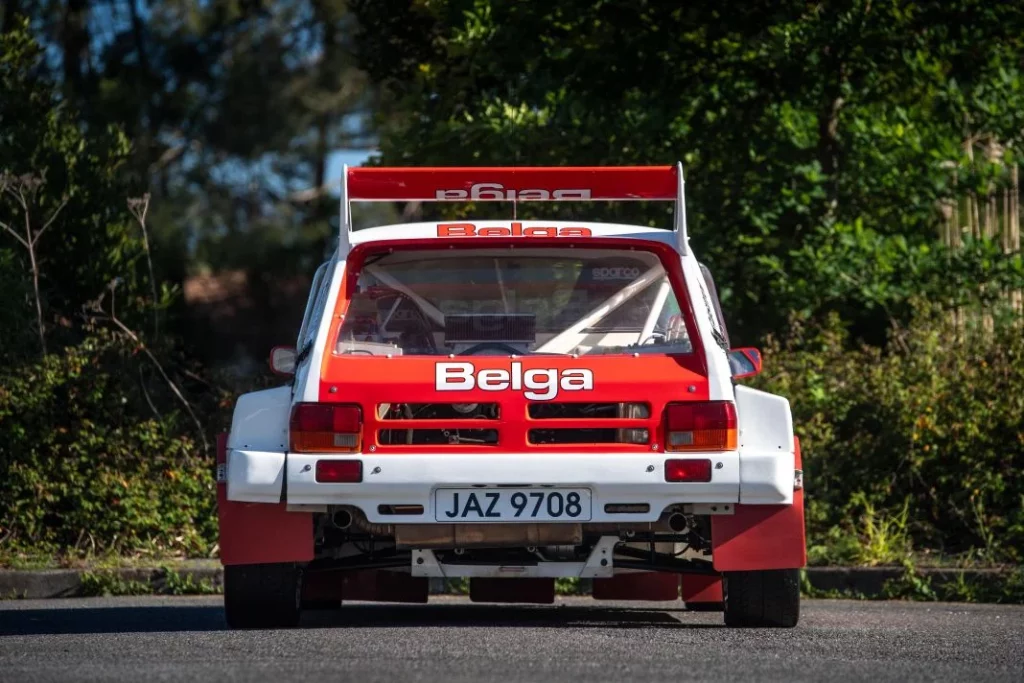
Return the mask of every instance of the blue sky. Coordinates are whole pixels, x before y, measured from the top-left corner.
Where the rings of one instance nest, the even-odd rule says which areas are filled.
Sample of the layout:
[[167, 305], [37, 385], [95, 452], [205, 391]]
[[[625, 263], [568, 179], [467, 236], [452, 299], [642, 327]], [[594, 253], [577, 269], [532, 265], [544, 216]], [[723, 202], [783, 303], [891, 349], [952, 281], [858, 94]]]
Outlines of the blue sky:
[[[100, 3], [90, 8], [90, 28], [93, 40], [93, 49], [98, 54], [104, 50], [117, 34], [126, 31], [130, 24], [129, 6], [125, 4], [109, 3]], [[330, 156], [326, 175], [332, 194], [336, 194], [343, 164], [354, 166], [362, 165], [375, 151], [364, 149], [338, 149]], [[61, 55], [56, 45], [50, 44], [47, 48], [48, 58], [56, 69], [59, 65]], [[140, 0], [127, 0], [134, 3], [142, 20], [149, 19], [150, 13], [146, 3]], [[199, 0], [198, 5], [205, 6], [209, 3], [205, 0]]]
[[331, 185], [330, 193], [333, 195], [338, 195], [338, 186], [342, 171], [343, 164], [347, 164], [350, 166], [358, 166], [363, 164], [374, 153], [366, 150], [350, 150], [342, 149], [334, 152], [329, 159], [327, 173], [326, 172], [327, 183]]

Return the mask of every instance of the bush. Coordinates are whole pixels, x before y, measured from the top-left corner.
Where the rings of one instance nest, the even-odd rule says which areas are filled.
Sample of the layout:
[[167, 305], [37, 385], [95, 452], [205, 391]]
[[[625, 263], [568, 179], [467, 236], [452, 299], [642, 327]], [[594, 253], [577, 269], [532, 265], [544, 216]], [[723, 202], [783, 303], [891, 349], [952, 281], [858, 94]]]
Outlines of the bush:
[[[0, 175], [7, 190], [0, 193], [0, 222], [11, 228], [0, 231], [0, 543], [3, 559], [21, 564], [46, 555], [74, 556], [104, 554], [207, 555], [215, 541], [214, 491], [205, 430], [215, 431], [217, 424], [199, 425], [195, 415], [181, 416], [185, 398], [200, 392], [185, 385], [170, 323], [157, 334], [156, 314], [168, 306], [170, 288], [150, 281], [142, 232], [129, 219], [126, 202], [145, 186], [125, 170], [131, 144], [118, 128], [92, 125], [60, 97], [60, 88], [40, 74], [46, 51], [32, 37], [28, 21], [16, 20], [0, 36]], [[202, 387], [205, 404], [194, 412], [217, 417], [218, 389]], [[27, 223], [34, 238], [21, 237], [20, 230]], [[176, 384], [172, 392], [164, 366]], [[154, 330], [152, 338], [145, 337], [142, 328]]]
[[[216, 539], [215, 495], [211, 459], [204, 458], [192, 425], [175, 412], [158, 413], [146, 405], [136, 346], [111, 333], [96, 329], [81, 343], [0, 374], [0, 507], [4, 512], [0, 530], [5, 552], [62, 555], [107, 553], [198, 556], [210, 554]], [[155, 405], [170, 404], [154, 395]]]
[[983, 325], [952, 324], [949, 313], [919, 312], [907, 329], [893, 330], [887, 348], [851, 347], [850, 339], [836, 316], [819, 326], [795, 325], [786, 342], [770, 341], [765, 347], [766, 369], [759, 386], [790, 397], [803, 454], [807, 491], [807, 520], [813, 559], [895, 564], [910, 551], [909, 544], [946, 554], [968, 554], [973, 560], [1020, 562], [1024, 557], [1024, 482], [1019, 473], [1024, 463], [1024, 339], [1019, 320], [1002, 323], [983, 318]]

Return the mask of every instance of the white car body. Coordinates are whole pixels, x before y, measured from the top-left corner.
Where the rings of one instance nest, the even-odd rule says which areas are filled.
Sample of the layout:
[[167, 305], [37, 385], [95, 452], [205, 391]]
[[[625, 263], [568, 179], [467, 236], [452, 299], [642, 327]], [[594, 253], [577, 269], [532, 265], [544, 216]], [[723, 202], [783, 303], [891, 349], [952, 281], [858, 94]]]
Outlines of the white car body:
[[[303, 573], [362, 572], [384, 578], [358, 593], [360, 599], [426, 599], [425, 577], [470, 577], [472, 599], [508, 601], [507, 579], [530, 579], [518, 601], [553, 601], [554, 577], [593, 578], [595, 598], [675, 599], [725, 605], [727, 624], [793, 626], [798, 612], [799, 588], [793, 572], [805, 563], [801, 458], [788, 399], [737, 384], [737, 379], [760, 371], [760, 354], [751, 349], [731, 350], [714, 283], [688, 245], [682, 171], [679, 167], [556, 168], [345, 169], [339, 247], [315, 275], [294, 349], [272, 353], [290, 360], [291, 384], [238, 397], [229, 434], [219, 443], [218, 470], [221, 540], [229, 624], [295, 623], [299, 596], [325, 590], [337, 600], [342, 583], [314, 589]], [[413, 223], [351, 230], [350, 201], [573, 201], [601, 199], [675, 201], [675, 229], [561, 220], [469, 220]], [[256, 606], [268, 592], [273, 618], [264, 620]], [[758, 597], [769, 589], [783, 597], [776, 603]], [[736, 586], [730, 613], [727, 577]]]
[[[328, 505], [351, 504], [362, 510], [369, 521], [379, 523], [423, 523], [423, 516], [407, 519], [377, 514], [380, 504], [422, 504], [432, 524], [433, 491], [439, 487], [464, 484], [505, 485], [526, 481], [587, 486], [594, 492], [594, 522], [655, 521], [669, 503], [720, 504], [723, 515], [729, 512], [728, 504], [790, 504], [793, 498], [794, 466], [793, 424], [787, 399], [734, 384], [726, 352], [712, 338], [718, 324], [709, 305], [692, 306], [707, 356], [711, 400], [736, 400], [740, 439], [737, 451], [709, 453], [721, 465], [713, 482], [691, 485], [682, 497], [678, 486], [661, 481], [664, 460], [672, 453], [628, 454], [561, 453], [557, 459], [524, 453], [507, 453], [486, 458], [425, 453], [404, 455], [359, 453], [367, 471], [381, 470], [377, 476], [358, 485], [316, 483], [312, 467], [317, 459], [353, 457], [287, 453], [289, 414], [294, 403], [318, 401], [318, 372], [327, 348], [332, 315], [347, 262], [338, 257], [327, 264], [319, 286], [311, 294], [297, 349], [312, 340], [312, 351], [296, 367], [294, 385], [239, 396], [228, 441], [227, 493], [229, 500], [244, 502], [280, 502], [324, 511]], [[437, 239], [437, 222], [383, 226], [352, 233], [352, 246], [379, 241], [396, 244], [409, 240]], [[677, 238], [674, 232], [626, 225], [574, 222], [570, 225], [588, 228], [595, 237], [631, 238], [670, 244]], [[680, 255], [691, 301], [698, 305], [711, 297], [695, 256], [690, 251]], [[624, 500], [650, 504], [650, 512], [633, 515], [609, 515], [601, 511], [604, 503]], [[510, 221], [477, 221], [478, 228], [508, 228]], [[553, 226], [553, 221], [521, 221], [523, 228]]]

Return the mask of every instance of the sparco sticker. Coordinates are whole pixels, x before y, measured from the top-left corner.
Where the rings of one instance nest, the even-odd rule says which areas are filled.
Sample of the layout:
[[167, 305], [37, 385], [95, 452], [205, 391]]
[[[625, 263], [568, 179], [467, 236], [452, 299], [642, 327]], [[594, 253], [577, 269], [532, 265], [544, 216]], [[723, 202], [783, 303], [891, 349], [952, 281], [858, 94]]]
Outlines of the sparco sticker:
[[545, 401], [554, 399], [559, 392], [590, 391], [594, 389], [594, 379], [591, 369], [573, 368], [561, 370], [551, 368], [523, 370], [521, 362], [512, 362], [509, 369], [491, 368], [477, 370], [471, 362], [440, 362], [435, 364], [435, 390], [440, 391], [466, 391], [476, 389], [487, 391], [522, 391], [528, 400]]
[[600, 267], [593, 270], [593, 278], [596, 280], [632, 280], [640, 277], [640, 270], [636, 267]]

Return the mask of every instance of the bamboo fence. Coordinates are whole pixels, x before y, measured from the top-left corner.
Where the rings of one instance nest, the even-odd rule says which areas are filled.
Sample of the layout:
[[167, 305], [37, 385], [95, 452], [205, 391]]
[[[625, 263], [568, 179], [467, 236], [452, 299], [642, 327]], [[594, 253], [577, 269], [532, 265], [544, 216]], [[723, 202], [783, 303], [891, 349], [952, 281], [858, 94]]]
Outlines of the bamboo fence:
[[[991, 182], [983, 196], [971, 189], [965, 193], [955, 192], [955, 198], [942, 205], [943, 219], [939, 227], [940, 241], [952, 250], [962, 248], [965, 236], [998, 240], [1005, 253], [1016, 253], [1021, 251], [1020, 224], [1021, 216], [1019, 166], [1015, 164], [1005, 167], [1002, 183]], [[1003, 299], [1018, 316], [1024, 315], [1024, 293], [1020, 289], [1002, 293]], [[998, 164], [1002, 162], [1003, 150], [995, 141], [989, 141], [985, 148], [986, 160]], [[953, 322], [961, 329], [966, 323], [964, 310], [958, 309], [952, 312]], [[991, 331], [993, 324], [992, 315], [987, 312], [982, 315], [982, 327]], [[974, 140], [964, 145], [969, 161], [974, 162]], [[955, 164], [950, 163], [953, 173], [954, 189], [958, 181]]]

